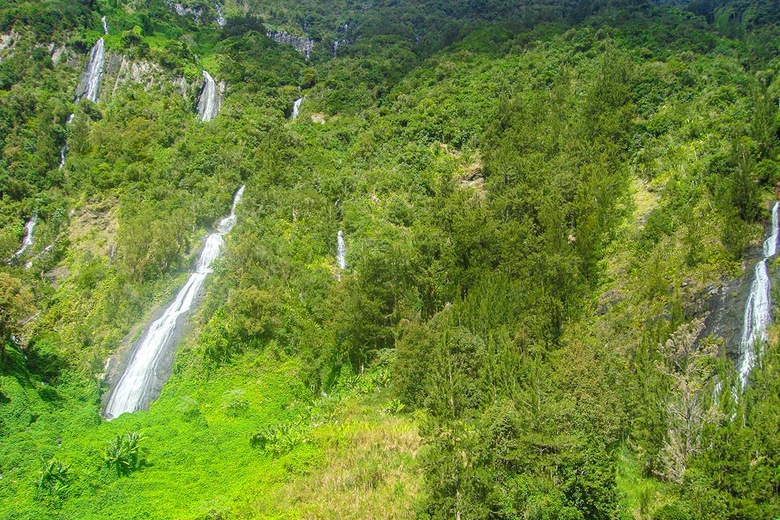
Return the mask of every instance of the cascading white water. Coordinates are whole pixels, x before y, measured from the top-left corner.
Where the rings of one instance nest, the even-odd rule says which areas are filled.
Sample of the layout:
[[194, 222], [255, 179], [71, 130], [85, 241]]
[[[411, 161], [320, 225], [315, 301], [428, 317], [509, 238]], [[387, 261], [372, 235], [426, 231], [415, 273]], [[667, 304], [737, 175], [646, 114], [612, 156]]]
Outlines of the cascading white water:
[[780, 202], [776, 202], [772, 210], [772, 224], [770, 236], [766, 239], [763, 245], [763, 259], [755, 265], [754, 277], [745, 307], [742, 335], [740, 343], [740, 358], [738, 362], [738, 369], [742, 387], [746, 386], [750, 372], [757, 359], [756, 343], [767, 341], [767, 328], [771, 320], [770, 295], [771, 286], [767, 266], [767, 260], [777, 254], [778, 238], [780, 231]]
[[147, 406], [154, 397], [155, 385], [159, 388], [168, 375], [160, 374], [162, 357], [171, 353], [177, 338], [176, 330], [180, 317], [188, 313], [206, 278], [211, 271], [211, 264], [219, 256], [224, 236], [232, 229], [236, 222], [235, 210], [243, 195], [244, 185], [235, 194], [230, 214], [219, 223], [215, 232], [208, 236], [194, 271], [190, 275], [186, 283], [160, 318], [154, 321], [145, 331], [135, 346], [131, 357], [110, 396], [104, 412], [105, 417], [110, 420], [124, 413], [133, 412]]
[[17, 258], [22, 255], [25, 251], [33, 245], [33, 235], [34, 229], [37, 223], [37, 216], [33, 215], [29, 221], [25, 224], [25, 228], [26, 232], [22, 244], [21, 248], [14, 253], [9, 260], [9, 262]]
[[102, 79], [105, 61], [105, 48], [103, 38], [100, 38], [96, 43], [91, 50], [83, 81], [85, 90], [82, 97], [86, 98], [94, 103], [98, 103], [98, 99], [100, 84]]
[[754, 277], [746, 305], [744, 317], [742, 337], [740, 343], [740, 358], [738, 368], [743, 389], [747, 382], [750, 371], [756, 360], [755, 345], [756, 341], [766, 341], [766, 329], [770, 319], [769, 310], [769, 293], [770, 285], [766, 263], [765, 259], [756, 264], [754, 271]]
[[104, 34], [107, 35], [109, 34], [108, 23], [107, 25], [107, 20], [106, 16], [103, 16], [101, 20], [102, 20], [103, 30], [104, 28]]
[[207, 71], [203, 70], [204, 82], [200, 95], [197, 108], [200, 120], [204, 122], [213, 120], [219, 112], [221, 101], [220, 92], [214, 80]]
[[[61, 169], [65, 166], [67, 151], [67, 142], [61, 146], [60, 151], [60, 158], [59, 169]], [[69, 125], [73, 120], [76, 114], [72, 113], [68, 116], [66, 121], [66, 125]]]
[[765, 259], [775, 255], [777, 253], [778, 239], [778, 235], [780, 232], [780, 202], [778, 202], [773, 206], [772, 213], [772, 226], [770, 236], [764, 241], [763, 248], [763, 253]]
[[215, 2], [214, 4], [216, 12], [217, 12], [217, 22], [220, 27], [224, 27], [226, 25], [226, 21], [224, 17], [224, 13], [222, 7], [219, 3], [220, 2]]
[[341, 270], [345, 270], [347, 268], [346, 251], [346, 246], [342, 230], [339, 230], [337, 234], [337, 264]]
[[64, 167], [66, 160], [67, 145], [65, 143], [60, 149], [60, 160], [58, 168], [61, 169]]
[[295, 100], [293, 106], [291, 117], [291, 119], [295, 119], [298, 117], [299, 113], [300, 107], [304, 99], [302, 98], [298, 98], [300, 99]]

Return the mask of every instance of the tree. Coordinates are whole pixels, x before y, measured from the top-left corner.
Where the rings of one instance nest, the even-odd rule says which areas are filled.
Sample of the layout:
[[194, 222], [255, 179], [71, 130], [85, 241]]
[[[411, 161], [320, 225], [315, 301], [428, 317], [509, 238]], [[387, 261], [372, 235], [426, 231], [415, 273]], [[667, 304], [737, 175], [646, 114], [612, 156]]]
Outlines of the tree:
[[34, 311], [33, 296], [20, 280], [6, 273], [0, 272], [0, 363], [5, 364], [6, 358], [6, 345], [16, 337], [20, 335], [23, 329], [23, 320]]
[[708, 384], [714, 374], [714, 362], [716, 351], [716, 345], [696, 340], [704, 325], [703, 319], [698, 319], [689, 324], [682, 325], [661, 348], [664, 360], [659, 370], [671, 380], [671, 389], [666, 408], [668, 425], [667, 438], [661, 451], [661, 455], [664, 477], [677, 483], [682, 483], [689, 458], [700, 451], [701, 431], [706, 421], [713, 422], [716, 417], [714, 408], [708, 405], [707, 396], [713, 394]]

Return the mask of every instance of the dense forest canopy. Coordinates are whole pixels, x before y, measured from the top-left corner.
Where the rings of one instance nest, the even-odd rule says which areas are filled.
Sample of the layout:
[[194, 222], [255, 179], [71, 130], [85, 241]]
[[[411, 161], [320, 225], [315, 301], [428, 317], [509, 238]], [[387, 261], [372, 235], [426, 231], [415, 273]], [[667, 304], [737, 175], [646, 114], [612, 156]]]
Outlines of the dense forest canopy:
[[[780, 349], [775, 325], [744, 340], [764, 266], [767, 320], [778, 279], [772, 220], [780, 173], [780, 14], [776, 3], [758, 0], [670, 2], [623, 1], [269, 0], [5, 0], [0, 9], [0, 296], [0, 518], [154, 518], [765, 519], [780, 519]], [[132, 351], [198, 268], [206, 238], [215, 236], [240, 186], [246, 189], [203, 287], [174, 330], [176, 354], [167, 382], [149, 408], [106, 420], [102, 409]], [[209, 91], [219, 113], [210, 121], [197, 108]], [[94, 63], [98, 63], [96, 102], [85, 95]]]

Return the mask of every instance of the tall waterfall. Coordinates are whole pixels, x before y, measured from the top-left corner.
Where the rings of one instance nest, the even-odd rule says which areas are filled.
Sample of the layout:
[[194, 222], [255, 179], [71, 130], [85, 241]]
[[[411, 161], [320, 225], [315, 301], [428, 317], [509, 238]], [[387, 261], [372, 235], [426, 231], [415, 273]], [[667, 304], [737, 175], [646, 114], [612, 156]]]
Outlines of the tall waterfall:
[[766, 239], [763, 245], [763, 259], [757, 263], [754, 269], [754, 277], [745, 307], [742, 335], [740, 343], [740, 358], [738, 362], [738, 367], [742, 388], [746, 386], [750, 372], [757, 360], [756, 342], [763, 342], [767, 340], [767, 327], [771, 320], [770, 297], [771, 284], [768, 273], [767, 260], [777, 254], [778, 234], [780, 230], [780, 202], [776, 202], [772, 210], [772, 224], [770, 236]]
[[296, 119], [299, 114], [300, 107], [303, 101], [303, 98], [298, 98], [300, 99], [295, 100], [293, 106], [291, 117], [291, 119]]
[[103, 16], [101, 20], [102, 20], [103, 30], [104, 28], [104, 34], [108, 36], [109, 32], [107, 21], [107, 17], [105, 16]]
[[14, 253], [9, 260], [9, 262], [20, 256], [29, 248], [33, 245], [33, 235], [34, 229], [37, 223], [37, 216], [33, 215], [29, 221], [25, 224], [25, 228], [26, 232], [22, 244], [21, 248]]
[[126, 366], [117, 384], [112, 390], [104, 412], [105, 417], [110, 420], [124, 413], [136, 411], [147, 407], [154, 398], [164, 382], [169, 376], [162, 362], [166, 356], [171, 357], [176, 344], [181, 317], [189, 312], [207, 277], [211, 270], [211, 264], [219, 256], [223, 242], [223, 236], [231, 230], [236, 222], [235, 210], [244, 193], [244, 185], [235, 194], [230, 214], [219, 223], [215, 232], [208, 236], [195, 268], [191, 273], [186, 283], [160, 318], [151, 323], [133, 347], [132, 356]]
[[100, 38], [92, 48], [90, 52], [88, 64], [82, 80], [83, 88], [83, 92], [79, 97], [77, 94], [77, 99], [86, 98], [94, 103], [98, 103], [98, 99], [100, 84], [102, 79], [105, 61], [105, 48], [103, 38]]
[[[84, 72], [80, 86], [76, 91], [75, 98], [76, 103], [84, 97], [97, 104], [105, 63], [105, 47], [103, 38], [100, 38], [91, 49], [86, 68]], [[67, 145], [64, 143], [60, 150], [60, 158], [59, 169], [64, 168], [67, 150]], [[109, 34], [105, 15], [102, 19], [105, 34]], [[65, 124], [69, 124], [73, 121], [75, 114], [71, 113], [67, 119]]]
[[341, 270], [345, 270], [347, 268], [346, 251], [346, 246], [342, 230], [339, 230], [337, 234], [337, 264]]
[[221, 101], [221, 96], [218, 88], [214, 80], [207, 71], [203, 70], [204, 81], [198, 101], [197, 110], [201, 121], [210, 121], [214, 119], [219, 112]]

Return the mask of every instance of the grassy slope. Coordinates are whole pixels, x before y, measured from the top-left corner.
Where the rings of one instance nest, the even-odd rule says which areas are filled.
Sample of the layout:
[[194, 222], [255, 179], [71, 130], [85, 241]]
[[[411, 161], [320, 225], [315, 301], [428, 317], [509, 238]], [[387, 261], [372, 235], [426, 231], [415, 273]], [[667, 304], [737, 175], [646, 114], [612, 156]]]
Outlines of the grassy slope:
[[[297, 377], [299, 362], [276, 360], [261, 356], [240, 359], [235, 366], [209, 374], [176, 375], [167, 383], [164, 393], [148, 412], [140, 412], [108, 422], [100, 420], [96, 388], [83, 395], [61, 395], [33, 380], [22, 384], [13, 377], [3, 376], [2, 383], [7, 402], [3, 405], [7, 422], [9, 407], [20, 422], [36, 417], [29, 427], [4, 435], [1, 458], [5, 461], [0, 509], [1, 518], [39, 518], [57, 510], [60, 518], [198, 518], [222, 514], [250, 518], [321, 518], [367, 517], [387, 507], [401, 518], [407, 517], [419, 485], [414, 458], [420, 442], [412, 418], [383, 411], [387, 400], [377, 387], [359, 382], [337, 394], [315, 400]], [[139, 471], [120, 478], [101, 460], [106, 444], [128, 430], [140, 433], [144, 465]], [[33, 453], [48, 461], [51, 457], [68, 465], [69, 499], [62, 501], [36, 493], [34, 480], [42, 463]], [[295, 424], [291, 444], [274, 454], [250, 445], [250, 437], [265, 425]]]

